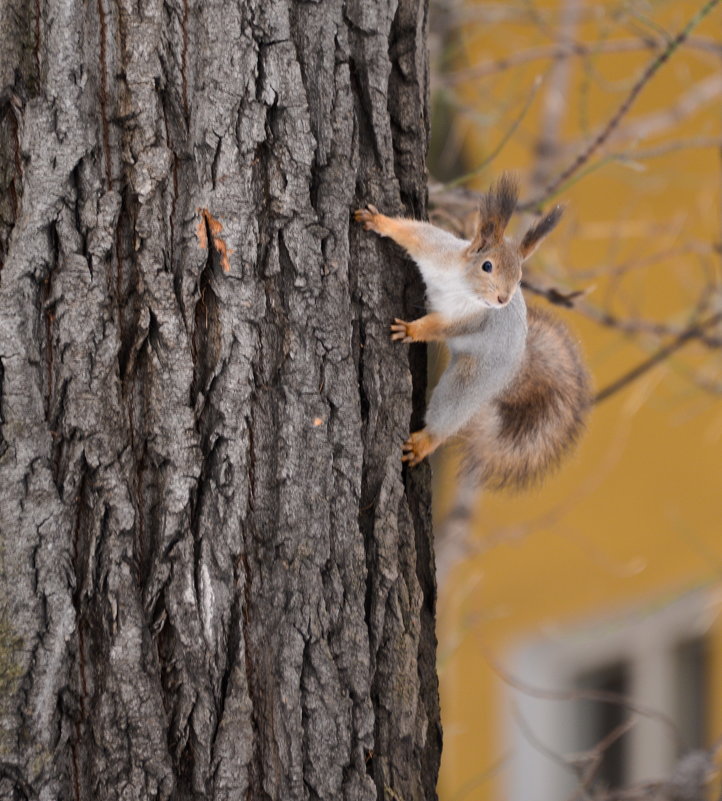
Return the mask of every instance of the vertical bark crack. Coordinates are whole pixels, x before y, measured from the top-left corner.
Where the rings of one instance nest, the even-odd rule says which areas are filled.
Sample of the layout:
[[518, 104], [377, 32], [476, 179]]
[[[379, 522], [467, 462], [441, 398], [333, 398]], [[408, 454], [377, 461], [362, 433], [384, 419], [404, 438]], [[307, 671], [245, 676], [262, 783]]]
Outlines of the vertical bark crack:
[[36, 71], [39, 79], [41, 72], [40, 57], [41, 35], [41, 5], [40, 0], [35, 0], [35, 30], [34, 53]]
[[107, 52], [107, 27], [106, 14], [102, 0], [97, 0], [97, 6], [99, 25], [99, 77], [100, 81], [99, 94], [103, 155], [105, 169], [106, 189], [111, 190], [113, 186], [108, 105], [108, 75]]

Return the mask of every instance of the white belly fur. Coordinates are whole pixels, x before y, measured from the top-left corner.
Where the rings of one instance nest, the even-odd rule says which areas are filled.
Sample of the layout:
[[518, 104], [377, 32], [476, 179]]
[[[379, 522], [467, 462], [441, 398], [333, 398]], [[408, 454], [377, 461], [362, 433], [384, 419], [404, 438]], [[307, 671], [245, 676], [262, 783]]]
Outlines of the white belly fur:
[[428, 300], [432, 311], [438, 312], [447, 319], [452, 320], [475, 314], [488, 307], [481, 299], [474, 295], [472, 290], [459, 270], [448, 268], [440, 270], [432, 264], [423, 261], [419, 264], [427, 289]]

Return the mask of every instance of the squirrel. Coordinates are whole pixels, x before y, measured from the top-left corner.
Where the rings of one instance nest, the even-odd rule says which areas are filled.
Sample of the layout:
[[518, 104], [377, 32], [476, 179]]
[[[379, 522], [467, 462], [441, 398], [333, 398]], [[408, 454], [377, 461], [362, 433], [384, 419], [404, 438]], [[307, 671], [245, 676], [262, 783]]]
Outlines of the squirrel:
[[391, 340], [407, 343], [444, 341], [450, 352], [450, 361], [429, 400], [424, 428], [411, 434], [404, 444], [402, 460], [414, 467], [450, 437], [459, 435], [463, 445], [465, 470], [472, 470], [481, 484], [492, 489], [521, 488], [536, 482], [559, 461], [580, 436], [591, 401], [589, 376], [579, 349], [569, 330], [559, 319], [525, 303], [521, 290], [522, 264], [560, 220], [564, 208], [557, 206], [538, 220], [518, 242], [503, 236], [518, 200], [518, 185], [513, 177], [506, 173], [482, 196], [473, 241], [463, 240], [429, 223], [381, 214], [373, 204], [354, 212], [354, 218], [368, 230], [391, 239], [404, 248], [418, 266], [426, 286], [430, 314], [409, 322], [396, 318], [391, 326]]

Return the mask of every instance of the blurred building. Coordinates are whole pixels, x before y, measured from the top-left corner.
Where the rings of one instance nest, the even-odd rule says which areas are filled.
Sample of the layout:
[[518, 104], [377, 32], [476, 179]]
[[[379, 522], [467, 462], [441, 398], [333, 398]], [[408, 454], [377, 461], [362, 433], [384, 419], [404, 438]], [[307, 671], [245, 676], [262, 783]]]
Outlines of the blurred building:
[[[555, 477], [531, 492], [480, 497], [465, 558], [447, 576], [440, 590], [439, 662], [445, 740], [440, 793], [441, 801], [558, 801], [572, 797], [580, 781], [614, 787], [669, 777], [681, 753], [710, 746], [722, 733], [722, 349], [722, 327], [710, 328], [597, 406], [581, 446]], [[591, 289], [577, 310], [556, 310], [580, 336], [599, 390], [608, 386], [691, 326], [721, 310], [722, 8], [716, 8], [647, 83], [604, 146], [579, 169], [555, 199], [568, 204], [564, 221], [529, 263], [527, 274], [541, 285], [566, 291]], [[431, 173], [446, 181], [466, 176], [461, 185], [482, 191], [505, 168], [519, 172], [525, 198], [538, 196], [612, 118], [644, 70], [703, 3], [596, 3], [563, 1], [446, 5], [436, 24], [435, 133]], [[455, 499], [454, 465], [448, 459], [437, 464], [436, 512], [440, 528]]]

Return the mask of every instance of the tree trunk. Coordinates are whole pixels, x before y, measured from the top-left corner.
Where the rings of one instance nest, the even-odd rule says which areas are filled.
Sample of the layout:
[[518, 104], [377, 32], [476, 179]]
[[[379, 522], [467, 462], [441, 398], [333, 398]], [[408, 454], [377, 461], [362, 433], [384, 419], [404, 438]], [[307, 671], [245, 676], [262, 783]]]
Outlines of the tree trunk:
[[423, 352], [391, 346], [387, 326], [393, 316], [416, 315], [422, 296], [416, 273], [392, 245], [378, 241], [351, 224], [351, 210], [369, 200], [388, 211], [424, 215], [427, 77], [424, 0], [209, 0], [0, 0], [0, 717], [0, 797], [15, 799], [404, 799], [434, 799], [440, 740], [435, 664], [433, 555], [430, 542], [428, 468], [402, 472], [399, 447], [424, 402]]

